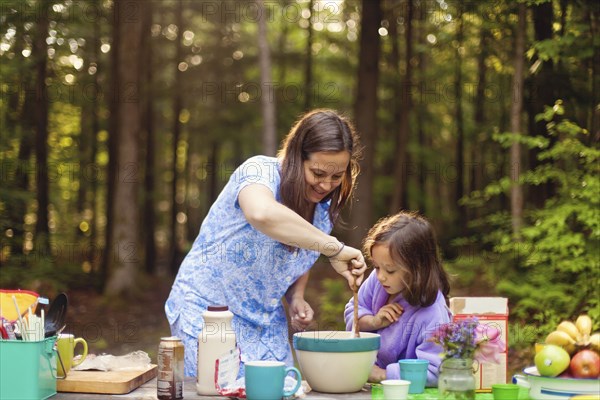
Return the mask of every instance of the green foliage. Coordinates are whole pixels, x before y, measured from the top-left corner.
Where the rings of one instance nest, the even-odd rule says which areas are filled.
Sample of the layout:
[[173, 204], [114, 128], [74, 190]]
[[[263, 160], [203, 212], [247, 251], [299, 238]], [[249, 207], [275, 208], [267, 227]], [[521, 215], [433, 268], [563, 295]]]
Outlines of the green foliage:
[[323, 325], [323, 327], [319, 327], [320, 330], [345, 330], [345, 325], [343, 317], [345, 306], [349, 299], [347, 286], [343, 280], [327, 278], [323, 280], [323, 294], [320, 300], [320, 315], [318, 319]]
[[[555, 192], [541, 208], [529, 208], [524, 210], [524, 225], [518, 236], [521, 240], [515, 240], [508, 212], [502, 212], [486, 216], [472, 226], [480, 228], [487, 226], [487, 233], [480, 237], [480, 246], [489, 248], [498, 256], [497, 263], [494, 267], [498, 281], [497, 289], [500, 294], [508, 296], [511, 301], [511, 317], [518, 321], [536, 322], [541, 334], [554, 328], [561, 319], [576, 317], [580, 313], [587, 313], [597, 322], [600, 318], [600, 295], [598, 282], [600, 275], [600, 221], [597, 215], [600, 209], [599, 150], [586, 144], [583, 140], [589, 133], [570, 121], [559, 117], [564, 111], [561, 101], [552, 108], [548, 107], [538, 118], [546, 122], [552, 141], [541, 138], [524, 138], [508, 134], [498, 135], [498, 142], [509, 145], [514, 139], [530, 148], [537, 147], [543, 150], [538, 154], [539, 166], [520, 175], [520, 183], [525, 186], [552, 184]], [[495, 196], [507, 193], [510, 181], [506, 178], [502, 178], [480, 191], [474, 192], [465, 203], [473, 206], [486, 201]]]

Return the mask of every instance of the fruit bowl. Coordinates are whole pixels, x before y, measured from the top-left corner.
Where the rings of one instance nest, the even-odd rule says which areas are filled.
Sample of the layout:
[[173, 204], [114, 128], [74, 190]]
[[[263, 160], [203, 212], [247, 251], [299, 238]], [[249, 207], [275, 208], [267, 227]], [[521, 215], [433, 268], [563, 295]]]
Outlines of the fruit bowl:
[[559, 399], [564, 400], [579, 395], [597, 395], [600, 388], [600, 380], [596, 379], [556, 378], [540, 376], [535, 366], [524, 368], [523, 375], [517, 375], [513, 376], [513, 382], [524, 387], [529, 388], [529, 397], [534, 400]]
[[350, 393], [359, 391], [367, 381], [372, 367], [375, 361], [380, 344], [380, 334], [361, 332], [359, 338], [353, 337], [353, 332], [343, 331], [310, 331], [293, 334], [293, 345], [302, 374], [314, 391], [329, 393]]

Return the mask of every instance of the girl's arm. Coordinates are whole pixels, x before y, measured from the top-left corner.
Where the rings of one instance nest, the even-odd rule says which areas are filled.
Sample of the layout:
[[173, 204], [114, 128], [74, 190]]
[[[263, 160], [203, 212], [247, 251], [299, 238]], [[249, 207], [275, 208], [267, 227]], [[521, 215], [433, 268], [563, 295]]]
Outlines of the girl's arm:
[[[354, 281], [354, 275], [358, 276], [358, 284], [362, 283], [363, 275], [366, 270], [366, 264], [360, 250], [344, 245], [335, 238], [318, 229], [287, 207], [276, 201], [273, 192], [263, 184], [251, 184], [242, 188], [238, 196], [238, 201], [246, 219], [256, 229], [274, 239], [285, 244], [319, 252], [330, 258], [333, 268], [347, 279], [351, 286]], [[348, 269], [351, 262], [353, 270]]]

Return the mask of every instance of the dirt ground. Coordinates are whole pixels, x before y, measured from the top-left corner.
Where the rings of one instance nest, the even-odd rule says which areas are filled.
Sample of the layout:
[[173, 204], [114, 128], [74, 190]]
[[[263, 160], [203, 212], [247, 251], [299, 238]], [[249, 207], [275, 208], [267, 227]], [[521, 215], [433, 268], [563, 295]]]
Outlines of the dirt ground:
[[[109, 300], [94, 292], [79, 290], [68, 292], [69, 300], [66, 332], [85, 338], [88, 343], [90, 354], [101, 354], [124, 355], [137, 350], [142, 350], [148, 353], [155, 364], [160, 337], [170, 336], [170, 329], [164, 313], [164, 304], [171, 288], [172, 278], [161, 277], [152, 279], [144, 283], [145, 290], [140, 291], [135, 300]], [[314, 267], [307, 290], [306, 297], [315, 310], [317, 323], [319, 316], [318, 298], [322, 290], [320, 282], [327, 277], [336, 279], [337, 275], [327, 266], [321, 265]], [[511, 349], [509, 353], [508, 378], [521, 371], [526, 366], [533, 364], [533, 353], [528, 351], [517, 352]], [[460, 293], [460, 295], [483, 295], [480, 293], [474, 294]], [[348, 298], [352, 295], [348, 289]]]

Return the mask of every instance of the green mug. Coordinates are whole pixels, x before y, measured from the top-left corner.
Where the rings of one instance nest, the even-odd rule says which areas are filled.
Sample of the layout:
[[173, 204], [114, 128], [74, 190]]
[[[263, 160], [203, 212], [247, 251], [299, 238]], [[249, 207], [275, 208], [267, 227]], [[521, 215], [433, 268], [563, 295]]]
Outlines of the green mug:
[[[277, 361], [251, 361], [245, 363], [245, 384], [246, 396], [248, 400], [279, 400], [283, 397], [288, 397], [293, 395], [300, 387], [302, 380], [301, 374], [299, 370], [293, 367], [287, 367], [283, 362]], [[290, 372], [294, 373], [296, 381], [295, 387], [289, 391], [284, 391], [284, 384], [285, 378]]]
[[[81, 364], [86, 358], [88, 351], [88, 346], [86, 341], [82, 338], [76, 338], [71, 334], [60, 334], [57, 340], [57, 345], [58, 355], [56, 363], [57, 363], [57, 375], [60, 379], [66, 377], [72, 367]], [[75, 347], [80, 343], [82, 347], [81, 357], [77, 360], [74, 360]]]

